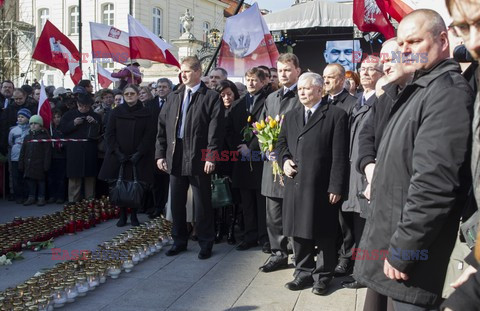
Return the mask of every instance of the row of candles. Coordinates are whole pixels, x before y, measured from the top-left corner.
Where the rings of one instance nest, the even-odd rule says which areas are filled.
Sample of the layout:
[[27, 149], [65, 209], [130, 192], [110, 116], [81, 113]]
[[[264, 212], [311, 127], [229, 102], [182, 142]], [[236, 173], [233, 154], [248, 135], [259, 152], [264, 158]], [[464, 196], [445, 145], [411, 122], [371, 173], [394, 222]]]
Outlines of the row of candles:
[[[113, 279], [117, 279], [122, 272], [130, 273], [135, 265], [152, 255], [159, 252], [164, 245], [171, 242], [170, 232], [171, 224], [162, 218], [157, 218], [138, 227], [132, 228], [112, 239], [99, 245], [97, 249], [92, 252], [86, 252], [77, 260], [72, 260], [59, 263], [50, 269], [41, 271], [31, 278], [13, 288], [9, 288], [0, 293], [0, 311], [18, 311], [23, 310], [50, 311], [54, 309], [63, 307], [67, 304], [75, 302], [78, 297], [83, 297], [100, 285], [106, 282], [108, 276]], [[101, 256], [114, 254], [117, 256]]]
[[13, 221], [5, 224], [0, 224], [0, 256], [9, 252], [19, 252], [24, 248], [29, 246], [27, 242], [41, 242], [46, 241], [64, 234], [71, 234], [88, 229], [97, 225], [110, 219], [119, 217], [119, 208], [111, 206], [106, 196], [98, 200], [85, 200], [75, 204], [65, 205], [63, 211], [40, 217], [31, 217], [25, 218], [15, 217]]

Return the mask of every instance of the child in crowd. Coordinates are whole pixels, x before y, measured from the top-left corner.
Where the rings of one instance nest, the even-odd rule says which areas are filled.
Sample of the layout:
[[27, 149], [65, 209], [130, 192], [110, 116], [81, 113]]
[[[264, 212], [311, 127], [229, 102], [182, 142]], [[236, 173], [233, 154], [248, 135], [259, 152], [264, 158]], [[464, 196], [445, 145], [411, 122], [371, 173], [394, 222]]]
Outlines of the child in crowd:
[[[48, 176], [48, 186], [49, 198], [48, 203], [63, 204], [65, 200], [66, 184], [66, 156], [65, 149], [63, 143], [59, 142], [52, 143], [53, 148], [52, 153], [52, 160], [51, 165]], [[62, 111], [58, 109], [53, 111], [52, 138], [58, 139], [59, 138], [63, 138], [63, 134], [59, 131], [58, 127], [62, 116]]]
[[24, 138], [28, 133], [29, 129], [29, 125], [28, 123], [31, 116], [30, 110], [26, 108], [21, 108], [17, 113], [17, 125], [11, 128], [9, 133], [8, 140], [9, 145], [10, 149], [10, 161], [11, 165], [10, 169], [12, 175], [13, 187], [15, 198], [17, 204], [22, 204], [26, 198], [27, 194], [25, 190], [25, 182], [23, 176], [19, 170], [19, 157], [22, 145]]
[[48, 133], [43, 127], [43, 119], [38, 115], [34, 115], [29, 119], [30, 126], [30, 130], [27, 136], [26, 135], [21, 150], [19, 160], [19, 169], [24, 172], [24, 176], [28, 186], [28, 199], [25, 201], [24, 206], [34, 205], [36, 194], [38, 198], [37, 205], [40, 206], [45, 206], [45, 194], [46, 184], [45, 179], [50, 167], [51, 159], [51, 142], [34, 142], [31, 140], [45, 139], [49, 139], [50, 137]]

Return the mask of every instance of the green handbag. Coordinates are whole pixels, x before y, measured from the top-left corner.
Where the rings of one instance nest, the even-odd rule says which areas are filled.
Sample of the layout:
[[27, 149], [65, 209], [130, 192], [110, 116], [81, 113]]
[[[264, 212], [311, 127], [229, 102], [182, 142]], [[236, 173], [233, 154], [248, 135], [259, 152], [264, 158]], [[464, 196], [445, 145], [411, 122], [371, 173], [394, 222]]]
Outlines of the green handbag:
[[212, 208], [220, 208], [233, 205], [232, 194], [230, 188], [230, 182], [228, 177], [220, 177], [214, 173], [211, 183], [212, 191]]

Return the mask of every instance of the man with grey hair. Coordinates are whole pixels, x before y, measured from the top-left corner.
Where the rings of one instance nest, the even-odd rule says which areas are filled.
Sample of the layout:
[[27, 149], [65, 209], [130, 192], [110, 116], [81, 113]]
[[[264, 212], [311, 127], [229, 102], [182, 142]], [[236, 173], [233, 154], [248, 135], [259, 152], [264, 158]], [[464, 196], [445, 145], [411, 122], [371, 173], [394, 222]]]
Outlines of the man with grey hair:
[[339, 201], [346, 182], [348, 144], [348, 117], [345, 111], [322, 100], [323, 79], [319, 74], [308, 72], [300, 76], [298, 83], [298, 95], [302, 105], [286, 113], [285, 118], [278, 141], [279, 156], [277, 160], [286, 174], [283, 207], [283, 233], [293, 239], [296, 266], [293, 280], [284, 286], [291, 290], [300, 290], [313, 285], [313, 294], [324, 295], [328, 292], [328, 285], [333, 276], [336, 260], [336, 244], [338, 225], [338, 209], [335, 204]]
[[215, 90], [215, 89], [221, 81], [225, 80], [228, 78], [228, 74], [226, 70], [225, 69], [220, 67], [215, 67], [210, 73], [210, 77], [209, 86], [210, 88]]
[[[342, 205], [340, 216], [340, 224], [343, 238], [343, 242], [339, 252], [339, 260], [334, 272], [339, 275], [351, 272], [352, 260], [352, 248], [358, 246], [365, 222], [364, 218], [359, 215], [364, 213], [366, 201], [357, 197], [358, 193], [363, 190], [363, 176], [356, 172], [353, 166], [350, 172], [350, 177], [348, 194]], [[358, 135], [364, 124], [364, 122], [372, 110], [372, 107], [376, 99], [375, 92], [375, 86], [377, 82], [383, 75], [383, 67], [378, 57], [374, 56], [367, 56], [363, 61], [360, 68], [360, 78], [364, 91], [359, 96], [350, 113], [350, 164], [355, 165], [358, 154]], [[357, 286], [357, 284], [352, 285]]]
[[368, 209], [366, 224], [360, 245], [354, 256], [358, 260], [355, 265], [354, 276], [356, 280], [392, 300], [395, 310], [437, 310], [442, 299], [442, 292], [447, 266], [457, 236], [459, 220], [470, 185], [468, 161], [473, 99], [473, 93], [468, 83], [461, 75], [461, 69], [457, 62], [449, 58], [449, 45], [447, 29], [441, 16], [433, 10], [419, 9], [405, 16], [399, 24], [397, 41], [401, 50], [405, 69], [415, 71], [413, 81], [406, 86], [392, 107], [379, 146], [371, 188], [371, 203]]

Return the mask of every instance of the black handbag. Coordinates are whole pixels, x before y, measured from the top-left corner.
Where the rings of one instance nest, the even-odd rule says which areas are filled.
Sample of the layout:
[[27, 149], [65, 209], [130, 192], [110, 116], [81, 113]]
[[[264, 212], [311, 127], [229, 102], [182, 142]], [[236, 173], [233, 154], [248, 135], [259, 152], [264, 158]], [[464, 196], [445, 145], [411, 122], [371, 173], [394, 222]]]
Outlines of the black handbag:
[[137, 209], [142, 207], [142, 202], [144, 195], [145, 189], [141, 182], [137, 181], [137, 170], [135, 165], [133, 165], [133, 181], [124, 180], [123, 178], [125, 166], [122, 162], [119, 172], [119, 176], [110, 192], [109, 198], [111, 203], [123, 207], [128, 207]]
[[212, 208], [220, 208], [233, 205], [234, 204], [230, 187], [230, 182], [228, 177], [219, 177], [215, 174], [212, 179], [211, 183], [212, 193]]

